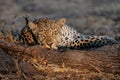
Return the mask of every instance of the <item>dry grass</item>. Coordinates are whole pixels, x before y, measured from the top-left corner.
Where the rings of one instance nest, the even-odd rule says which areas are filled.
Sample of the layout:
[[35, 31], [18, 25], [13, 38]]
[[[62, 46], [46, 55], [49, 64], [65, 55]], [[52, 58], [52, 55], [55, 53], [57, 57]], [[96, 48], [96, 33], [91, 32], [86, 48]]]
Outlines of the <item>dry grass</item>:
[[[43, 49], [37, 46], [30, 47], [20, 46], [13, 43], [15, 39], [11, 39], [12, 34], [11, 36], [9, 33], [9, 37], [7, 34], [1, 41], [0, 39], [0, 45], [2, 49], [0, 50], [4, 58], [10, 62], [9, 63], [9, 65], [6, 61], [2, 60], [0, 61], [5, 64], [4, 65], [2, 64], [3, 69], [0, 69], [0, 78], [3, 79], [12, 79], [12, 80], [16, 79], [20, 79], [24, 80], [33, 79], [37, 80], [38, 79], [45, 80], [43, 79], [50, 80], [57, 80], [62, 79], [62, 80], [66, 79], [70, 80], [74, 79], [83, 80], [118, 80], [120, 79], [119, 70], [119, 58], [120, 60], [119, 53], [119, 45], [109, 46], [105, 46], [104, 48], [100, 48], [93, 51], [94, 50], [87, 51], [75, 50], [71, 50], [63, 52], [49, 50]], [[6, 67], [11, 65], [14, 68], [9, 67], [9, 68]], [[10, 58], [8, 59], [5, 58]], [[113, 67], [116, 66], [115, 68]]]

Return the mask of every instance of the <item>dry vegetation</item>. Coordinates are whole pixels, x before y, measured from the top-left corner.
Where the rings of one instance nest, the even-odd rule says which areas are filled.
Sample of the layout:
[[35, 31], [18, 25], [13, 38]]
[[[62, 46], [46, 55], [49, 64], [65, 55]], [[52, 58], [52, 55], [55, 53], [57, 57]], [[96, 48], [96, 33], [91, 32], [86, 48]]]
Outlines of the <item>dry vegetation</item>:
[[[36, 1], [28, 0], [1, 0], [0, 3], [1, 4], [0, 11], [1, 11], [0, 16], [0, 70], [0, 80], [120, 80], [120, 44], [117, 44], [105, 46], [99, 48], [95, 48], [80, 50], [67, 50], [65, 51], [42, 49], [38, 46], [28, 46], [19, 44], [19, 42], [15, 41], [13, 38], [11, 31], [12, 30], [15, 32], [19, 31], [25, 24], [25, 21], [21, 18], [14, 19], [13, 16], [18, 15], [24, 15], [26, 14], [30, 16], [35, 18], [42, 17], [47, 17], [45, 16], [55, 19], [59, 19], [57, 18], [63, 17], [67, 18], [68, 22], [66, 23], [71, 26], [75, 26], [74, 28], [78, 30], [80, 32], [85, 34], [94, 35], [120, 36], [120, 30], [119, 7], [120, 1], [118, 0], [66, 0], [62, 1], [52, 0], [47, 1], [43, 0], [34, 0]], [[62, 6], [58, 6], [59, 3]], [[116, 39], [120, 40], [119, 38]], [[67, 12], [65, 11], [68, 10]]]
[[[120, 49], [120, 45], [107, 46], [94, 50], [69, 50], [64, 52], [42, 49], [38, 46], [27, 47], [25, 46], [17, 45], [13, 43], [6, 42], [5, 40], [0, 40], [0, 44], [2, 57], [1, 56], [1, 69], [0, 67], [1, 75], [1, 79], [27, 79], [25, 80], [32, 79], [43, 79], [41, 80], [47, 79], [51, 79], [55, 80], [62, 79], [62, 80], [66, 79], [70, 80], [68, 79], [93, 80], [97, 80], [101, 79], [110, 80], [119, 80], [120, 78], [120, 68], [119, 70], [120, 64], [120, 53], [119, 55]], [[2, 58], [4, 58], [2, 61]]]

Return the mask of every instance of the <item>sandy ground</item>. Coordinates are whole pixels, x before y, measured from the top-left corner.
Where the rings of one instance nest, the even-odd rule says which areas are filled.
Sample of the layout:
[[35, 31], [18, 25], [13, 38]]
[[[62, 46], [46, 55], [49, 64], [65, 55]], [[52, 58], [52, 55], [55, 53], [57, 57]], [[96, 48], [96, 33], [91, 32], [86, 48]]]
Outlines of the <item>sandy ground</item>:
[[[43, 52], [39, 52], [42, 54], [47, 56], [44, 56], [47, 61], [47, 66], [45, 66], [45, 64], [41, 65], [41, 66], [40, 70], [35, 69], [29, 62], [22, 61], [17, 58], [14, 58], [7, 54], [5, 53], [11, 53], [11, 52], [1, 49], [0, 50], [0, 79], [3, 80], [14, 80], [18, 79], [19, 80], [120, 80], [120, 44], [116, 44], [114, 45], [101, 47], [101, 48], [86, 50], [70, 50], [65, 52], [61, 52], [48, 50], [43, 50]], [[0, 26], [9, 29], [13, 29], [12, 24], [10, 22], [14, 21], [15, 16], [21, 16], [26, 15], [31, 17], [32, 18], [48, 17], [56, 20], [57, 19], [63, 18], [63, 17], [67, 19], [67, 23], [66, 24], [70, 26], [75, 28], [78, 31], [84, 34], [95, 35], [120, 36], [120, 0], [0, 0]], [[15, 26], [19, 29], [24, 26], [24, 21], [16, 21], [17, 26]], [[88, 54], [94, 54], [97, 56], [91, 56]], [[91, 60], [91, 64], [87, 63]], [[97, 65], [98, 66], [93, 66], [93, 64]], [[41, 63], [44, 63], [44, 59], [42, 60], [43, 62]], [[48, 53], [47, 55], [45, 54]], [[55, 70], [57, 69], [58, 71]]]

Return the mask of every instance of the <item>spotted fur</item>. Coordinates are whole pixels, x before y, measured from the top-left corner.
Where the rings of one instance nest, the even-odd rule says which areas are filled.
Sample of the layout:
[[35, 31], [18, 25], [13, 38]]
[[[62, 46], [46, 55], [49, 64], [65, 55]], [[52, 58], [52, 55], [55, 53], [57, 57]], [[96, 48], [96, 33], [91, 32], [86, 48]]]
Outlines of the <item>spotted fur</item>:
[[54, 21], [50, 19], [47, 19], [41, 18], [32, 22], [28, 21], [28, 22], [24, 28], [22, 29], [21, 34], [22, 34], [24, 38], [21, 38], [26, 42], [27, 42], [28, 45], [34, 45], [38, 44], [42, 47], [44, 48], [57, 49], [60, 47], [67, 47], [73, 49], [89, 48], [92, 47], [98, 47], [106, 45], [113, 44], [117, 42], [114, 38], [105, 36], [90, 36], [84, 35], [78, 32], [74, 29], [73, 28], [68, 26], [65, 24], [66, 20], [65, 18], [59, 19], [61, 20]]

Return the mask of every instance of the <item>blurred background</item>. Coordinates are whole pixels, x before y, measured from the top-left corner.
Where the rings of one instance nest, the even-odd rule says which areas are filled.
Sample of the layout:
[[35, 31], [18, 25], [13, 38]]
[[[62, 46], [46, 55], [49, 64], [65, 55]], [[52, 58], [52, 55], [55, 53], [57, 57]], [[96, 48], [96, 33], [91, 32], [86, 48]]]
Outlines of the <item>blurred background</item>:
[[[19, 16], [26, 15], [34, 18], [47, 17], [55, 19], [58, 19], [63, 17], [67, 18], [67, 24], [74, 27], [80, 32], [87, 34], [108, 35], [109, 35], [113, 34], [113, 30], [115, 29], [119, 30], [118, 21], [119, 23], [120, 17], [120, 0], [0, 0], [0, 19], [12, 19], [17, 16]], [[116, 24], [117, 21], [117, 26]], [[107, 34], [105, 33], [108, 32]]]
[[4, 18], [9, 17], [20, 15], [27, 15], [35, 17], [39, 17], [43, 16], [52, 17], [62, 17], [60, 16], [67, 17], [75, 17], [89, 15], [93, 15], [109, 17], [114, 19], [115, 18], [120, 17], [120, 0], [0, 0], [0, 18]]

